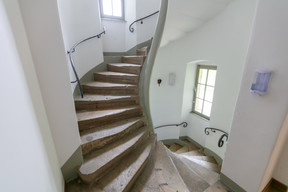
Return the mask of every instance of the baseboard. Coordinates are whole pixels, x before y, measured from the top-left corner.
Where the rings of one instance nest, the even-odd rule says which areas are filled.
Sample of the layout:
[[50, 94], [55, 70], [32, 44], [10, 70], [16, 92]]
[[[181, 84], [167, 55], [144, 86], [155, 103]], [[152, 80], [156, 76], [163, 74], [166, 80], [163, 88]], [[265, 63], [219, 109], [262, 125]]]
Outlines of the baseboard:
[[194, 140], [188, 136], [182, 136], [178, 138], [181, 140], [185, 140], [186, 139], [187, 140], [199, 148], [204, 149], [204, 147]]
[[280, 182], [273, 178], [271, 178], [271, 179], [262, 191], [263, 192], [267, 192], [271, 191], [271, 189], [276, 189], [274, 190], [272, 191], [278, 190], [276, 191], [283, 192], [287, 192], [288, 188], [286, 185]]
[[80, 145], [75, 152], [72, 155], [65, 163], [61, 168], [61, 169], [65, 182], [68, 182], [78, 177], [77, 173], [77, 169], [82, 163], [83, 161], [82, 150]]
[[235, 192], [246, 192], [246, 190], [245, 190], [232, 180], [228, 177], [222, 173], [220, 173], [220, 181], [227, 187], [232, 191]]
[[169, 146], [173, 144], [174, 143], [176, 143], [180, 145], [184, 146], [187, 144], [185, 142], [178, 139], [167, 139], [163, 140], [160, 141], [162, 141], [164, 145], [169, 145]]

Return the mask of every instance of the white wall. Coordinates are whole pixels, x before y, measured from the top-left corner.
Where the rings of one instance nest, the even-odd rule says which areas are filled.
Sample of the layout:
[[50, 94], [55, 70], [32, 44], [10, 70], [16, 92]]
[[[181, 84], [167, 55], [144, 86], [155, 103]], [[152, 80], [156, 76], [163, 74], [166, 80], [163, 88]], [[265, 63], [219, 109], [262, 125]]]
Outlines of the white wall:
[[[143, 19], [143, 24], [139, 23], [141, 22], [137, 22], [137, 44], [144, 42], [150, 39], [154, 36], [155, 31], [158, 18], [159, 14], [156, 14], [144, 20]], [[151, 14], [157, 11], [159, 11], [160, 7], [161, 0], [137, 0], [136, 9], [136, 17], [137, 19], [142, 18]]]
[[[154, 125], [155, 126], [172, 121], [177, 122], [185, 121], [189, 122], [189, 126], [186, 131], [181, 128], [165, 128], [165, 138], [175, 138], [186, 133], [187, 135], [201, 144], [212, 150], [222, 157], [224, 156], [225, 146], [219, 149], [217, 145], [219, 137], [218, 135], [205, 136], [204, 127], [211, 126], [229, 132], [239, 88], [250, 35], [255, 8], [255, 0], [236, 0], [231, 2], [223, 12], [195, 31], [186, 35], [185, 37], [160, 48], [155, 64], [150, 91], [151, 107]], [[197, 60], [204, 60], [218, 67], [214, 101], [210, 122], [190, 113], [192, 106], [193, 91], [195, 75], [196, 63], [189, 64], [187, 69], [187, 64]], [[176, 82], [175, 86], [171, 86], [167, 85], [168, 79], [168, 75], [171, 71], [176, 73]], [[155, 81], [159, 78], [163, 78], [163, 84], [160, 89]], [[190, 80], [189, 84], [185, 84], [185, 79]], [[158, 131], [160, 138], [163, 138]]]
[[[222, 172], [247, 191], [257, 191], [268, 163], [281, 126], [287, 112], [288, 102], [288, 89], [287, 85], [288, 77], [287, 75], [288, 71], [287, 63], [288, 57], [287, 53], [288, 47], [288, 26], [287, 22], [288, 14], [287, 10], [288, 6], [288, 2], [284, 0], [277, 0], [273, 1], [267, 0], [260, 0], [258, 6], [249, 52], [245, 68], [239, 96], [232, 125], [230, 138], [223, 165]], [[254, 77], [255, 69], [268, 69], [273, 71], [272, 76], [267, 95], [260, 97], [256, 97], [250, 94], [249, 90]]]
[[0, 56], [1, 69], [0, 84], [2, 91], [0, 98], [1, 105], [0, 112], [1, 119], [0, 124], [1, 129], [0, 142], [1, 157], [0, 162], [2, 166], [1, 170], [0, 191], [10, 192], [19, 191], [32, 191], [30, 192], [44, 191], [49, 192], [64, 191], [64, 183], [52, 138], [38, 82], [24, 28], [17, 0], [0, 1], [0, 37], [1, 45], [0, 49], [1, 57]]
[[69, 70], [67, 64], [67, 60], [61, 30], [57, 4], [57, 0], [45, 1], [32, 0], [28, 1], [20, 0], [20, 7], [30, 47], [35, 68], [39, 81], [40, 89], [43, 96], [43, 100], [52, 134], [55, 143], [60, 166], [62, 166], [80, 145], [80, 140], [74, 104], [69, 79]]
[[[73, 45], [81, 41], [86, 38], [96, 35], [102, 32], [103, 28], [101, 23], [99, 9], [99, 0], [83, 0], [79, 1], [63, 0], [58, 0], [59, 11], [64, 42], [65, 48], [67, 51], [71, 49]], [[100, 39], [96, 38], [85, 42], [77, 47], [76, 51], [73, 55], [75, 65], [79, 78], [80, 78], [97, 65], [103, 62], [103, 47], [102, 43], [103, 35]], [[70, 66], [70, 63], [66, 63], [68, 64], [70, 69], [70, 79], [75, 81], [75, 76]], [[77, 84], [71, 84], [73, 91], [76, 85]]]
[[132, 34], [129, 30], [129, 27], [131, 23], [138, 19], [146, 16], [158, 10], [160, 6], [160, 0], [136, 0], [138, 1], [132, 0], [125, 0], [125, 21], [120, 21], [108, 19], [102, 19], [103, 26], [105, 26], [107, 30], [107, 34], [103, 37], [103, 46], [104, 52], [125, 52], [129, 50], [137, 45], [150, 39], [154, 36], [157, 21], [158, 17], [158, 14], [150, 18], [144, 20], [144, 24], [142, 25], [138, 22], [133, 25], [134, 31]]

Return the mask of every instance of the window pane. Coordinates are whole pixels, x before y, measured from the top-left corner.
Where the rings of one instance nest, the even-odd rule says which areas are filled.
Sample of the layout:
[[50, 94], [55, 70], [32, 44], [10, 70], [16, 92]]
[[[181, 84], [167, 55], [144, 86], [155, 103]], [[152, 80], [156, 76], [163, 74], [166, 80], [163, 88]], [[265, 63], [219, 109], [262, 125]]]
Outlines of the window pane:
[[204, 101], [200, 99], [196, 99], [195, 107], [195, 111], [201, 113], [202, 113], [203, 102]]
[[112, 15], [112, 1], [110, 0], [102, 0], [103, 6], [103, 14], [106, 15]]
[[205, 101], [204, 100], [203, 114], [209, 117], [210, 117], [212, 105], [212, 103]]
[[206, 84], [207, 74], [208, 70], [206, 69], [200, 69], [199, 72], [199, 76], [198, 83], [205, 84]]
[[197, 97], [201, 99], [204, 99], [205, 87], [205, 85], [202, 85], [198, 84], [197, 89]]
[[121, 0], [113, 0], [113, 16], [116, 16], [121, 17], [122, 15], [122, 4]]
[[205, 100], [211, 102], [212, 104], [214, 93], [214, 87], [211, 87], [207, 86], [206, 89]]
[[215, 86], [216, 76], [216, 70], [209, 70], [208, 76], [207, 85], [214, 86]]

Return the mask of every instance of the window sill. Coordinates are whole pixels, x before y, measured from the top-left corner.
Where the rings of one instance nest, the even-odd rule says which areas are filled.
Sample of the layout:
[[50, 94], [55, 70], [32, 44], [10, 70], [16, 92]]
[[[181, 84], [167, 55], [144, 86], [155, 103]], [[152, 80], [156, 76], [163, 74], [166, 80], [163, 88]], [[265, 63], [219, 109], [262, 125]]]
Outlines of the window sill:
[[209, 119], [208, 119], [192, 111], [191, 110], [190, 114], [202, 120], [209, 122], [211, 120]]
[[124, 19], [108, 18], [101, 18], [102, 20], [107, 21], [120, 22], [126, 23], [127, 21]]

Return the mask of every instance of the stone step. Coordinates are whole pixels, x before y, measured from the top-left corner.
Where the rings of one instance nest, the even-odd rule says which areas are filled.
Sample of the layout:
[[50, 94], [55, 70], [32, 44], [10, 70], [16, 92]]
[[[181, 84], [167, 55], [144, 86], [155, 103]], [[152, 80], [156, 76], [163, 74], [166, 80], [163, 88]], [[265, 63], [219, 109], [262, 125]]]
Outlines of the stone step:
[[205, 161], [193, 158], [194, 157], [184, 156], [185, 158], [189, 159], [189, 160], [194, 162], [200, 165], [201, 166], [202, 166], [212, 171], [217, 172], [218, 172], [218, 166], [217, 164]]
[[114, 72], [108, 71], [104, 71], [106, 72], [95, 72], [94, 75], [94, 80], [97, 81], [106, 82], [115, 83], [128, 84], [132, 84], [137, 85], [139, 80], [139, 75], [124, 73]]
[[132, 153], [128, 156], [127, 156], [126, 160], [121, 162], [115, 169], [98, 181], [96, 187], [92, 186], [93, 191], [97, 191], [96, 188], [99, 191], [107, 192], [118, 191], [126, 192], [130, 190], [131, 187], [145, 166], [148, 161], [153, 149], [156, 139], [156, 137], [157, 136], [153, 135], [142, 144]]
[[216, 182], [217, 182], [219, 178], [219, 174], [204, 167], [186, 158], [181, 155], [178, 155], [177, 158], [182, 161], [185, 165], [186, 167], [187, 165], [187, 171], [189, 167], [189, 169], [192, 170], [198, 175], [205, 181], [210, 185], [212, 185]]
[[138, 86], [130, 84], [122, 84], [114, 83], [100, 82], [95, 81], [87, 83], [83, 85], [82, 84], [83, 90], [83, 92], [89, 94], [111, 95], [138, 95]]
[[179, 154], [181, 155], [190, 157], [188, 156], [205, 156], [205, 154], [198, 150], [192, 150], [194, 151], [191, 151], [184, 153]]
[[145, 46], [147, 47], [143, 47], [141, 48], [136, 50], [136, 55], [140, 55], [145, 56], [147, 55], [150, 49], [150, 46]]
[[87, 156], [84, 162], [78, 170], [78, 174], [84, 183], [89, 184], [97, 181], [106, 174], [112, 171], [115, 167], [119, 166], [120, 162], [130, 153], [140, 144], [149, 137], [149, 132], [145, 129], [140, 129], [139, 131], [135, 132], [120, 140], [104, 148], [94, 152], [91, 155]]
[[152, 160], [148, 163], [143, 172], [136, 181], [131, 191], [152, 192], [166, 191], [173, 192], [171, 191], [177, 192], [175, 191], [182, 192], [187, 192], [189, 191], [186, 186], [178, 172], [173, 162], [167, 153], [165, 147], [162, 142], [158, 142], [155, 150], [152, 156]]
[[105, 146], [122, 138], [128, 134], [144, 126], [145, 125], [145, 121], [143, 117], [138, 117], [136, 118], [127, 119], [115, 123], [100, 127], [99, 127], [82, 132], [81, 136], [81, 140], [82, 154], [86, 155], [93, 151], [97, 150]]
[[185, 163], [178, 158], [179, 155], [175, 153], [173, 153], [167, 149], [167, 152], [171, 158], [178, 171], [181, 176], [182, 179], [186, 185], [190, 192], [202, 192], [211, 186], [208, 183], [192, 169], [190, 168], [192, 167], [187, 167]]
[[114, 63], [112, 64], [107, 64], [107, 67], [108, 71], [119, 72], [133, 74], [137, 74], [139, 75], [141, 71], [141, 67], [143, 66], [137, 64], [121, 63]]
[[179, 149], [183, 147], [183, 146], [177, 143], [173, 143], [169, 148], [169, 150], [172, 150], [170, 151], [175, 152]]
[[86, 110], [90, 110], [109, 109], [122, 107], [126, 106], [137, 105], [139, 104], [139, 96], [135, 95], [120, 96], [106, 95], [101, 95], [85, 94], [83, 98], [79, 97], [75, 98], [75, 107], [77, 111]]
[[127, 63], [136, 64], [143, 65], [145, 61], [146, 57], [147, 56], [123, 56], [122, 59], [122, 63]]
[[192, 158], [204, 161], [212, 163], [217, 164], [217, 162], [213, 157], [209, 156], [190, 156], [190, 158]]
[[122, 120], [135, 117], [142, 116], [142, 110], [140, 106], [131, 106], [133, 107], [129, 107], [117, 109], [104, 110], [92, 111], [85, 111], [77, 112], [78, 124], [80, 132], [81, 131], [109, 124]]
[[189, 150], [188, 146], [184, 146], [182, 147], [176, 151], [174, 152], [178, 154], [184, 153], [189, 151]]

